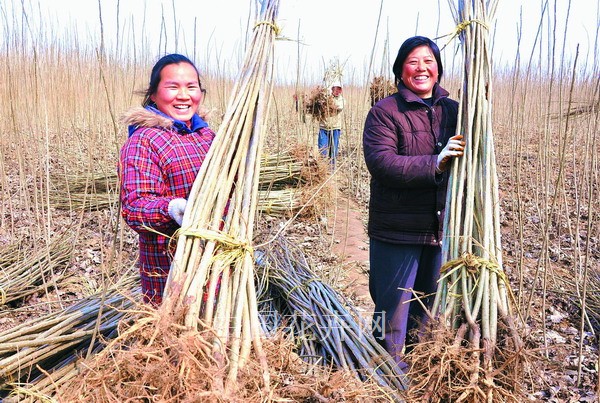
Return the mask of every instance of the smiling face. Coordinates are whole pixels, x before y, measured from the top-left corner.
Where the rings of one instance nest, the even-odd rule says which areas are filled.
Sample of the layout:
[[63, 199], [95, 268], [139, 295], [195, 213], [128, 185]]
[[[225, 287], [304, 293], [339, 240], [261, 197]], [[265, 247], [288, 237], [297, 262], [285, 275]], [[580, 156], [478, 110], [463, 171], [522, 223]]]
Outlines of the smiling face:
[[432, 90], [435, 84], [438, 80], [438, 66], [433, 53], [429, 46], [424, 45], [417, 47], [411, 51], [405, 60], [402, 67], [402, 80], [405, 86], [422, 98], [428, 98], [432, 96]]
[[156, 91], [150, 98], [157, 106], [160, 111], [173, 118], [184, 122], [190, 127], [192, 117], [199, 107], [202, 97], [202, 93], [196, 69], [188, 63], [181, 63], [165, 65], [160, 74], [160, 81]]

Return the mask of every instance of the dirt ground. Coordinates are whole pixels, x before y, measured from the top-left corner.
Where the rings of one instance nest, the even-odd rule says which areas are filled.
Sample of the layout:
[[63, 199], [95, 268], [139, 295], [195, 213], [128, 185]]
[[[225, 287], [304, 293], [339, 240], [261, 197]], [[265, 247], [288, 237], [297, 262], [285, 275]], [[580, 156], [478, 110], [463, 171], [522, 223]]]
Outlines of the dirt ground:
[[[579, 340], [577, 327], [579, 314], [576, 307], [568, 304], [560, 295], [551, 293], [547, 301], [548, 321], [546, 329], [541, 329], [539, 312], [530, 320], [531, 324], [527, 331], [528, 348], [531, 352], [525, 382], [532, 391], [529, 395], [529, 401], [570, 402], [600, 402], [597, 391], [599, 366], [596, 335], [585, 333], [586, 337], [582, 345], [583, 369], [579, 385], [577, 385], [577, 354]], [[331, 251], [343, 271], [343, 280], [338, 285], [357, 305], [367, 319], [372, 313], [373, 307], [368, 288], [368, 271], [369, 257], [366, 230], [367, 211], [365, 202], [350, 198], [340, 192], [335, 192], [336, 207], [329, 217], [331, 221], [328, 234], [331, 238]], [[503, 238], [507, 267], [512, 265], [514, 252], [514, 241], [508, 223], [512, 218], [509, 213], [504, 218]], [[537, 292], [533, 297], [534, 302], [533, 306], [539, 309], [543, 305]], [[536, 267], [532, 258], [527, 266]]]
[[368, 276], [369, 254], [368, 249], [369, 243], [362, 212], [357, 202], [340, 194], [337, 201], [337, 210], [334, 215], [332, 237], [332, 252], [340, 259], [345, 270], [345, 289], [349, 296], [363, 308], [372, 310], [373, 306], [369, 293], [368, 282]]
[[[368, 238], [365, 231], [367, 215], [365, 197], [349, 191], [343, 182], [334, 187], [332, 203], [319, 216], [296, 220], [285, 235], [303, 248], [306, 254], [327, 276], [328, 281], [352, 301], [358, 311], [368, 318], [372, 315], [373, 305], [368, 292]], [[577, 369], [579, 353], [579, 312], [577, 307], [559, 294], [551, 294], [547, 308], [547, 326], [544, 330], [540, 324], [542, 304], [536, 298], [534, 306], [536, 311], [531, 322], [530, 333], [530, 346], [539, 352], [525, 380], [531, 392], [529, 401], [568, 402], [598, 402], [596, 391], [598, 383], [598, 342], [595, 335], [586, 332], [581, 354], [584, 358], [582, 378], [577, 383]], [[68, 270], [73, 280], [69, 288], [56, 293], [32, 296], [18, 309], [0, 310], [0, 331], [8, 329], [53, 307], [52, 302], [59, 299], [65, 304], [77, 301], [91, 289], [96, 288], [101, 280], [98, 275], [109, 266], [128, 268], [135, 263], [137, 247], [135, 234], [124, 227], [120, 236], [121, 242], [115, 255], [121, 262], [115, 263], [108, 260], [115, 245], [108, 232], [101, 232], [98, 228], [111, 228], [114, 224], [114, 212], [103, 210], [84, 214], [74, 250], [75, 256]], [[503, 205], [506, 232], [503, 236], [506, 243], [507, 266], [511, 266], [514, 254], [509, 223], [512, 218], [509, 207]], [[73, 218], [66, 213], [55, 211], [55, 221], [64, 223], [66, 228]], [[27, 217], [24, 213], [19, 223], [21, 228], [31, 228], [32, 223], [27, 221]], [[278, 225], [279, 219], [273, 219], [273, 226]], [[546, 354], [539, 353], [547, 346]]]

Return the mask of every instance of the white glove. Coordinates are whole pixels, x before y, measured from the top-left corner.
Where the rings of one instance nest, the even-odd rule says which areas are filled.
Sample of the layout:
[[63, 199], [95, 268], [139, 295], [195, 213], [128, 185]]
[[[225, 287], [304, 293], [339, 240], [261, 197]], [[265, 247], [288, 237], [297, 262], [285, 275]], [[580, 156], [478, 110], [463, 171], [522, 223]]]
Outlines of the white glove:
[[437, 161], [436, 172], [440, 173], [445, 171], [449, 168], [449, 164], [452, 158], [462, 156], [464, 152], [465, 143], [466, 142], [462, 141], [463, 136], [459, 134], [450, 138], [448, 142], [444, 148], [437, 157]]
[[184, 213], [186, 208], [187, 200], [183, 198], [175, 198], [170, 201], [168, 205], [168, 213], [171, 217], [174, 220], [181, 226]]

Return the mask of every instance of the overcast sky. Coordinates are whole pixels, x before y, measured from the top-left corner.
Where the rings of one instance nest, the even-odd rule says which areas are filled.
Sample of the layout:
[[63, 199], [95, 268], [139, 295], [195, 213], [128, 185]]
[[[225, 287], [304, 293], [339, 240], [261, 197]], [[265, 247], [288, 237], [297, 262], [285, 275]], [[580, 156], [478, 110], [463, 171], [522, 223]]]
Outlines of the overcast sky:
[[[277, 41], [277, 74], [280, 80], [290, 82], [295, 80], [298, 63], [304, 79], [321, 79], [325, 66], [332, 60], [337, 59], [344, 64], [345, 81], [360, 81], [366, 78], [373, 50], [375, 55], [371, 70], [376, 74], [389, 72], [398, 48], [407, 37], [417, 34], [434, 38], [453, 32], [455, 25], [447, 0], [280, 0], [278, 22], [283, 37], [300, 40], [300, 47], [297, 41]], [[183, 53], [195, 59], [199, 66], [207, 61], [221, 70], [234, 67], [243, 54], [240, 47], [244, 41], [250, 9], [254, 0], [100, 0], [104, 33], [108, 46], [114, 45], [118, 26], [125, 47], [131, 49], [130, 41], [136, 41], [139, 49], [142, 37], [158, 58], [165, 51]], [[496, 17], [496, 29], [492, 31], [494, 39], [494, 64], [499, 65], [514, 62], [517, 47], [517, 36], [522, 12], [521, 57], [529, 59], [542, 13], [543, 0], [500, 0]], [[81, 41], [98, 42], [100, 30], [99, 0], [23, 0], [35, 20], [35, 15], [42, 15], [47, 29], [77, 31]], [[580, 59], [592, 64], [597, 48], [595, 42], [599, 23], [598, 10], [600, 0], [556, 0], [556, 44], [561, 46], [569, 2], [571, 6], [566, 35], [569, 55], [565, 59], [571, 59], [576, 45], [580, 45]], [[541, 36], [548, 39], [550, 22], [555, 19], [555, 0], [549, 0]], [[1, 0], [0, 9], [4, 15], [12, 7], [20, 8], [21, 0]], [[163, 15], [166, 35], [160, 39], [161, 17]], [[179, 37], [175, 40], [175, 20], [179, 28]], [[440, 47], [446, 43], [447, 37], [437, 40]], [[449, 59], [451, 51], [444, 56]]]

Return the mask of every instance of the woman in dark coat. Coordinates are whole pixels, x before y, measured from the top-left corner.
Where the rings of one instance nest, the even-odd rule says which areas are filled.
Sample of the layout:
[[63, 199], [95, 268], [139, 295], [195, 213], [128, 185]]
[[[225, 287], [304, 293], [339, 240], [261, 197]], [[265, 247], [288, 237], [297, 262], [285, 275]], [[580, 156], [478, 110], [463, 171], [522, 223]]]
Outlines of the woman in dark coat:
[[[439, 84], [443, 71], [439, 50], [436, 44], [428, 38], [418, 36], [407, 39], [401, 46], [393, 66], [398, 92], [377, 102], [371, 109], [366, 119], [363, 136], [364, 157], [371, 176], [368, 231], [370, 242], [370, 292], [375, 305], [373, 329], [375, 335], [403, 369], [402, 355], [407, 336], [427, 318], [419, 302], [414, 300], [415, 295], [428, 296], [435, 292], [441, 263], [442, 228], [448, 180], [448, 169], [453, 158], [462, 156], [465, 145], [461, 135], [455, 135], [457, 121], [458, 105]], [[428, 304], [426, 297], [422, 302]]]

